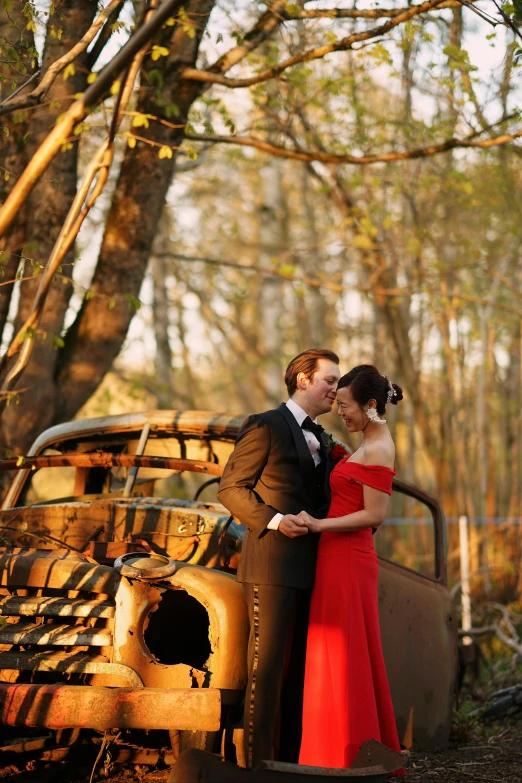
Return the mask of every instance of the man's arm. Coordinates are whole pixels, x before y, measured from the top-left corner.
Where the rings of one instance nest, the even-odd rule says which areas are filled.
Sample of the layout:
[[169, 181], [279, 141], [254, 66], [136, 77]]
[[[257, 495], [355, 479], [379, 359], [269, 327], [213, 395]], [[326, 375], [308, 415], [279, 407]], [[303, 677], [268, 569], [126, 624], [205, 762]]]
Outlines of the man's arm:
[[271, 436], [269, 427], [258, 413], [247, 419], [240, 429], [234, 449], [228, 461], [221, 479], [217, 498], [231, 513], [235, 518], [260, 537], [269, 529], [274, 529], [274, 524], [268, 526], [272, 522], [279, 523], [276, 528], [289, 537], [295, 537], [308, 533], [307, 528], [300, 524], [300, 520], [279, 515], [278, 510], [265, 503], [255, 491], [255, 487], [267, 462], [271, 446]]
[[230, 456], [221, 479], [217, 498], [231, 513], [239, 521], [259, 536], [264, 533], [269, 523], [279, 511], [264, 503], [255, 491], [255, 487], [266, 464], [270, 452], [271, 442], [270, 429], [258, 413], [247, 419], [239, 431], [234, 450]]

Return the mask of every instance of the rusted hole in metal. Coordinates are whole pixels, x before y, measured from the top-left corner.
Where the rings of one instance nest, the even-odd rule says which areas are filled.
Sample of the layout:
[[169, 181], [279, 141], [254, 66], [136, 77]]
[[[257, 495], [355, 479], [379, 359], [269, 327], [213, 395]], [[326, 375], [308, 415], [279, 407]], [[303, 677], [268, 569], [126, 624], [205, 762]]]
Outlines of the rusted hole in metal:
[[149, 615], [149, 624], [144, 633], [144, 640], [149, 650], [159, 662], [170, 665], [182, 663], [198, 669], [203, 668], [211, 653], [211, 647], [209, 637], [209, 616], [203, 605], [183, 590], [169, 590], [164, 593], [156, 610]]

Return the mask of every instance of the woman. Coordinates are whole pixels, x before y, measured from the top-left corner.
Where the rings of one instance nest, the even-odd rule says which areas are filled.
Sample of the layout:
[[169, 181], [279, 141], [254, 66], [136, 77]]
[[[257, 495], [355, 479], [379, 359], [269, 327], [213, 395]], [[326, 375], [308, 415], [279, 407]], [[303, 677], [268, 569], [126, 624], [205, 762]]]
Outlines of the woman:
[[354, 368], [340, 379], [337, 394], [338, 410], [349, 432], [362, 432], [362, 442], [355, 452], [335, 466], [330, 477], [331, 503], [326, 519], [315, 519], [302, 511], [298, 516], [312, 532], [321, 532], [308, 633], [303, 715], [303, 732], [299, 763], [304, 765], [346, 768], [351, 765], [363, 741], [374, 738], [400, 753], [400, 748], [381, 645], [377, 596], [378, 565], [371, 535], [384, 519], [395, 473], [394, 467], [395, 447], [384, 417], [387, 403], [397, 404], [403, 397], [401, 389], [371, 365], [362, 365]]

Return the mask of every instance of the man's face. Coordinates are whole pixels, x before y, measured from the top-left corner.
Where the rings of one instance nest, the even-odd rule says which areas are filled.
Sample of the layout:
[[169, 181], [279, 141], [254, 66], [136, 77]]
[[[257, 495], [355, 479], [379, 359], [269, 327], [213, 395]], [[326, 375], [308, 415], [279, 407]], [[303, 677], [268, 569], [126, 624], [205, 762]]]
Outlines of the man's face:
[[304, 391], [306, 398], [307, 406], [314, 414], [313, 418], [322, 414], [330, 412], [336, 397], [337, 386], [340, 376], [340, 370], [337, 364], [327, 359], [318, 359], [317, 368], [311, 379], [306, 379], [306, 387]]

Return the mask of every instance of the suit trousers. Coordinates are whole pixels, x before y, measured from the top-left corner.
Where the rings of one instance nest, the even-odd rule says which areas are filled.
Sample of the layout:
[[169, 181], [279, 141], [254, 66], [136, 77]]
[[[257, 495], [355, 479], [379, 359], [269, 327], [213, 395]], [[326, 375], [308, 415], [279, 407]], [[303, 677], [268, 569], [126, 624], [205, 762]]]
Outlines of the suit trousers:
[[277, 756], [278, 760], [297, 763], [301, 740], [303, 691], [307, 636], [311, 589], [306, 590], [274, 585], [243, 583], [243, 588], [249, 612], [250, 630], [248, 649], [248, 680], [245, 698], [244, 728], [245, 732], [245, 757], [249, 768], [256, 769], [263, 759], [272, 760]]

